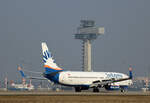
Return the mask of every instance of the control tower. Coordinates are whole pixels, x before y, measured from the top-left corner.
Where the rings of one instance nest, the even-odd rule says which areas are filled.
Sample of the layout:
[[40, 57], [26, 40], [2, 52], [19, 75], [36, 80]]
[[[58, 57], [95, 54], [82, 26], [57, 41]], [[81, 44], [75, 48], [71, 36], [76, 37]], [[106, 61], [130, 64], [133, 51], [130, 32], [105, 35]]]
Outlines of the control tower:
[[82, 65], [83, 71], [88, 71], [88, 72], [92, 71], [91, 68], [91, 41], [95, 40], [95, 38], [96, 40], [98, 36], [104, 34], [104, 27], [95, 27], [95, 21], [91, 20], [81, 20], [80, 23], [81, 21], [80, 27], [77, 28], [77, 33], [75, 35], [75, 39], [79, 39], [83, 41], [82, 48], [83, 46], [83, 56], [82, 54], [83, 58], [83, 63]]

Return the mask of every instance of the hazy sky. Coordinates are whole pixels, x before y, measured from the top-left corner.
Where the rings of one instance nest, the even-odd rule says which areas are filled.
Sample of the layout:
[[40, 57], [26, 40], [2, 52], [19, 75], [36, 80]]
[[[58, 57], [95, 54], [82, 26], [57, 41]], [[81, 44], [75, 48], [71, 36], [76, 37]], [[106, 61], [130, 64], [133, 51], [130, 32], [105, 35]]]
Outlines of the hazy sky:
[[90, 19], [95, 20], [97, 26], [104, 26], [106, 31], [105, 30], [105, 35], [101, 36], [96, 40], [92, 44], [92, 67], [94, 71], [110, 71], [128, 73], [128, 68], [130, 64], [134, 69], [134, 76], [143, 76], [147, 75], [150, 71], [150, 5], [150, 0], [0, 0], [0, 79], [3, 79], [7, 75], [9, 79], [15, 79], [21, 76], [17, 71], [17, 65], [23, 65], [25, 69], [35, 71], [39, 71], [43, 72], [41, 52], [41, 42], [46, 41], [51, 52], [52, 52], [57, 63], [66, 70], [81, 70], [82, 58], [81, 53], [81, 41], [73, 39], [76, 32], [76, 28], [80, 25], [80, 20], [85, 19]]

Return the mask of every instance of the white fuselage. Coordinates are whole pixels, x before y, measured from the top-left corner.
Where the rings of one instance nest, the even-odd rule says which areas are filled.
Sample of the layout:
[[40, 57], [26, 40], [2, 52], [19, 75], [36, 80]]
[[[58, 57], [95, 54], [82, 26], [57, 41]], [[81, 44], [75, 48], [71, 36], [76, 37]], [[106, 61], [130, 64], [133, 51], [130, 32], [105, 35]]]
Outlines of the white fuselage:
[[[63, 71], [65, 72], [60, 72], [59, 77], [59, 83], [66, 85], [89, 85], [93, 84], [93, 82], [98, 80], [100, 81], [104, 80], [108, 80], [112, 78], [116, 79], [127, 78], [129, 77], [127, 75], [122, 73], [108, 72], [79, 72]], [[127, 86], [132, 84], [132, 80], [127, 80], [123, 81], [114, 83], [111, 83], [111, 85], [119, 85], [117, 86], [125, 85]]]

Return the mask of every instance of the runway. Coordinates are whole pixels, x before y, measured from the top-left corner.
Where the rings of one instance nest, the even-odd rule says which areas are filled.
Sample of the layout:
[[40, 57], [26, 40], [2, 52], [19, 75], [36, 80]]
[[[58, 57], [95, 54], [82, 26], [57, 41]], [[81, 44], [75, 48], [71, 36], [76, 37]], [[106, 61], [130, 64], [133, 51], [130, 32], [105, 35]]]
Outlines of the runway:
[[71, 92], [37, 92], [33, 91], [35, 92], [0, 92], [0, 103], [150, 103], [150, 93], [148, 92], [129, 92], [125, 93], [115, 92], [105, 92], [101, 93], [83, 92], [79, 93]]
[[106, 96], [111, 95], [111, 96], [116, 95], [126, 95], [130, 96], [137, 95], [146, 96], [150, 96], [150, 92], [127, 92], [123, 93], [119, 92], [101, 92], [97, 93], [89, 92], [73, 92], [69, 91], [65, 92], [65, 91], [60, 92], [48, 91], [49, 92], [41, 91], [1, 91], [0, 94], [0, 96], [6, 96], [25, 95], [36, 96], [40, 95], [41, 96], [45, 95], [50, 96], [94, 96], [92, 95], [96, 96], [95, 95], [99, 96], [102, 95]]

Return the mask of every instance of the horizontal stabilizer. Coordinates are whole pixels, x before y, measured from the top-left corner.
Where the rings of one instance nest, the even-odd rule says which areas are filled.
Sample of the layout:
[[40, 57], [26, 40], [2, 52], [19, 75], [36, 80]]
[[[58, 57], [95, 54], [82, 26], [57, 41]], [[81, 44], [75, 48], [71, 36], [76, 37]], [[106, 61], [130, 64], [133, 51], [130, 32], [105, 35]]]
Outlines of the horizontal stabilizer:
[[18, 69], [22, 77], [28, 79], [32, 79], [43, 80], [47, 80], [47, 79], [42, 77], [38, 77], [26, 76], [23, 71], [21, 67], [19, 66], [18, 65]]

